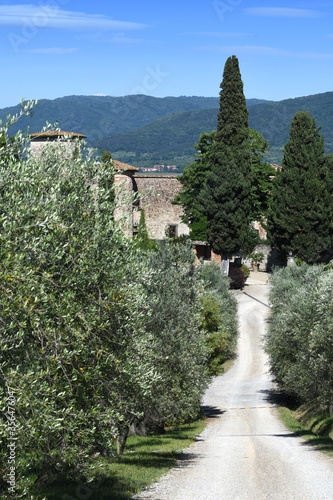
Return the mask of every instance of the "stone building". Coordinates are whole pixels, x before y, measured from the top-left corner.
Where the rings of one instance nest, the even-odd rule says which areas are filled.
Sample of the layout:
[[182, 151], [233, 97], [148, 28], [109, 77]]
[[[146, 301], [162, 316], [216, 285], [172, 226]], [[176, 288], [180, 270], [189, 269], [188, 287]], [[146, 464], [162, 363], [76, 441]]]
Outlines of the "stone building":
[[138, 212], [134, 211], [133, 218], [134, 227], [138, 225], [140, 216], [140, 211], [144, 209], [147, 229], [150, 237], [156, 240], [164, 240], [166, 236], [175, 237], [189, 235], [189, 227], [182, 222], [181, 217], [183, 212], [182, 207], [176, 205], [172, 205], [172, 201], [181, 189], [181, 184], [175, 175], [145, 175], [135, 174], [133, 177], [133, 186], [134, 192], [138, 194]]
[[[171, 202], [182, 187], [175, 175], [140, 175], [137, 168], [113, 159], [115, 170], [115, 185], [117, 200], [117, 205], [115, 211], [115, 219], [121, 222], [124, 233], [128, 236], [132, 236], [138, 226], [141, 210], [144, 209], [147, 228], [149, 237], [156, 240], [165, 240], [167, 231], [170, 235], [179, 236], [189, 234], [189, 228], [181, 220], [182, 208], [178, 206], [173, 206]], [[31, 154], [38, 158], [45, 156], [48, 148], [56, 145], [64, 150], [65, 157], [70, 157], [76, 153], [80, 141], [87, 136], [77, 133], [51, 130], [38, 133], [34, 133], [30, 135]]]
[[38, 158], [46, 154], [48, 146], [54, 146], [57, 141], [58, 147], [62, 149], [66, 157], [70, 157], [77, 152], [77, 148], [79, 147], [79, 141], [87, 137], [82, 134], [62, 131], [58, 130], [51, 130], [42, 132], [30, 134], [30, 142], [31, 154]]
[[122, 219], [125, 234], [130, 235], [131, 231], [135, 233], [139, 223], [141, 210], [145, 211], [145, 218], [148, 234], [150, 238], [160, 241], [165, 239], [166, 235], [178, 237], [189, 234], [189, 228], [181, 220], [181, 216], [183, 212], [182, 208], [177, 205], [172, 205], [172, 201], [181, 188], [181, 184], [175, 175], [146, 175], [138, 174], [138, 169], [130, 165], [114, 160], [113, 161], [116, 171], [115, 182], [117, 197], [117, 206], [115, 214], [116, 221]]
[[[131, 237], [136, 233], [139, 223], [141, 211], [144, 210], [147, 229], [150, 238], [159, 241], [165, 240], [167, 236], [171, 237], [188, 236], [190, 231], [188, 226], [182, 222], [181, 218], [183, 211], [181, 206], [171, 204], [181, 188], [181, 184], [176, 175], [164, 175], [140, 174], [138, 168], [113, 159], [115, 171], [116, 206], [114, 214], [115, 219], [122, 225], [122, 229], [125, 235]], [[81, 139], [87, 137], [82, 134], [60, 131], [47, 131], [30, 135], [31, 141], [31, 153], [37, 157], [45, 155], [48, 145], [58, 141], [60, 147], [64, 148], [66, 156], [70, 157], [75, 153]], [[214, 254], [206, 242], [196, 241], [192, 243], [197, 256], [205, 260], [215, 260], [220, 261], [221, 257]], [[255, 222], [253, 225], [264, 240], [267, 236], [260, 223]], [[268, 258], [265, 254], [265, 264]]]

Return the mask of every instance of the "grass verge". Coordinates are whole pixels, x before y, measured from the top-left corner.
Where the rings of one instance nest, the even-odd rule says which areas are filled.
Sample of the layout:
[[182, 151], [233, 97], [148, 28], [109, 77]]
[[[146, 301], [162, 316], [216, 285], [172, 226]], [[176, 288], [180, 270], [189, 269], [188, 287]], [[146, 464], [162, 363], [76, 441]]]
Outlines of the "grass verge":
[[128, 500], [136, 493], [156, 481], [174, 465], [181, 455], [181, 451], [195, 442], [196, 436], [201, 433], [205, 426], [205, 420], [199, 421], [166, 430], [165, 434], [146, 437], [129, 436], [124, 455], [110, 458], [103, 458], [99, 461], [101, 465], [94, 470], [101, 479], [95, 484], [84, 484], [67, 480], [58, 481], [45, 488], [36, 488], [31, 492], [35, 500], [74, 500], [78, 499], [101, 500]]
[[282, 420], [286, 427], [296, 435], [308, 441], [308, 444], [315, 447], [333, 457], [333, 417], [331, 417], [325, 412], [319, 413], [315, 408], [307, 406], [302, 406], [294, 410], [281, 406], [279, 409], [279, 413]]

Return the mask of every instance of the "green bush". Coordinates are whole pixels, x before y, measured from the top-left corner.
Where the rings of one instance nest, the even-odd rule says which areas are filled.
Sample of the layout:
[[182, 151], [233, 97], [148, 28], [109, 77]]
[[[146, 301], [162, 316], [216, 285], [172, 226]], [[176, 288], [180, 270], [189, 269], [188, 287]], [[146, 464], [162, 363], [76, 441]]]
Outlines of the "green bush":
[[271, 370], [276, 380], [285, 391], [304, 402], [314, 402], [320, 407], [328, 407], [331, 402], [333, 391], [333, 323], [332, 319], [333, 297], [333, 273], [331, 269], [326, 270], [320, 265], [310, 266], [305, 264], [300, 267], [288, 267], [275, 272], [272, 277], [272, 289], [270, 295], [272, 310], [269, 326], [265, 340], [265, 348], [270, 357]]
[[5, 141], [0, 157], [0, 437], [1, 462], [6, 465], [0, 472], [1, 498], [5, 495], [8, 470], [7, 444], [9, 429], [5, 417], [12, 392], [15, 400], [16, 437], [20, 445], [16, 449], [17, 494], [26, 492], [29, 476], [46, 483], [55, 475], [61, 473], [90, 480], [94, 479], [92, 464], [98, 465], [101, 454], [111, 454], [113, 440], [117, 438], [121, 449], [125, 446], [129, 425], [145, 417], [148, 408], [157, 409], [162, 419], [188, 420], [196, 416], [201, 395], [206, 383], [206, 343], [197, 312], [200, 308], [201, 282], [193, 270], [193, 252], [188, 248], [178, 245], [155, 252], [142, 252], [123, 236], [121, 229], [113, 220], [114, 202], [113, 170], [103, 162], [97, 167], [93, 151], [88, 150], [72, 159], [62, 154], [59, 141], [40, 159], [31, 157], [25, 137], [19, 132], [12, 143]]
[[245, 279], [249, 277], [250, 275], [250, 269], [244, 264], [242, 264], [240, 268], [243, 271]]
[[154, 357], [155, 369], [158, 376], [152, 387], [153, 396], [148, 403], [143, 404], [142, 418], [136, 419], [136, 425], [144, 427], [151, 430], [163, 428], [164, 423], [172, 424], [191, 421], [200, 415], [200, 399], [203, 391], [207, 385], [207, 351], [205, 335], [201, 328], [200, 318], [197, 312], [200, 307], [200, 289], [201, 283], [194, 271], [194, 254], [190, 245], [168, 243], [161, 247], [157, 252], [153, 252], [148, 256], [146, 269], [139, 278], [144, 296], [145, 306], [143, 319], [146, 329], [147, 341]]
[[222, 276], [218, 264], [214, 263], [204, 263], [197, 268], [197, 272], [202, 280], [204, 288], [204, 292], [201, 301], [201, 321], [202, 327], [207, 334], [208, 358], [208, 369], [210, 375], [217, 375], [223, 372], [223, 363], [234, 356], [236, 346], [237, 334], [237, 328], [236, 313], [237, 307], [236, 302], [229, 290], [229, 280]]
[[230, 267], [229, 271], [230, 287], [232, 289], [241, 289], [244, 287], [245, 281], [245, 277], [244, 273], [240, 267]]
[[159, 246], [157, 242], [149, 238], [145, 220], [145, 213], [143, 209], [142, 208], [140, 215], [140, 219], [138, 228], [138, 232], [135, 239], [134, 240], [134, 246], [139, 249], [145, 251], [158, 250]]

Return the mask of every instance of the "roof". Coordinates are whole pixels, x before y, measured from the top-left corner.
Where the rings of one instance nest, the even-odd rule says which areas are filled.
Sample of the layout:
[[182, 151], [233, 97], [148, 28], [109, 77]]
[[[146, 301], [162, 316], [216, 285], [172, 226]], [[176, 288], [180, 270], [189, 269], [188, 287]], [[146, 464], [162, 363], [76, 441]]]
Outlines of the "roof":
[[61, 137], [68, 136], [76, 138], [76, 137], [82, 139], [87, 137], [83, 134], [71, 132], [56, 130], [49, 130], [51, 131], [46, 131], [34, 133], [30, 135], [31, 140], [52, 138], [57, 138]]
[[145, 174], [141, 173], [139, 174], [135, 174], [134, 178], [156, 178], [173, 179], [177, 179], [178, 176], [177, 175], [167, 174], [166, 175], [160, 174]]
[[139, 171], [139, 169], [135, 167], [119, 161], [114, 159], [113, 160], [113, 164], [115, 168], [116, 171]]

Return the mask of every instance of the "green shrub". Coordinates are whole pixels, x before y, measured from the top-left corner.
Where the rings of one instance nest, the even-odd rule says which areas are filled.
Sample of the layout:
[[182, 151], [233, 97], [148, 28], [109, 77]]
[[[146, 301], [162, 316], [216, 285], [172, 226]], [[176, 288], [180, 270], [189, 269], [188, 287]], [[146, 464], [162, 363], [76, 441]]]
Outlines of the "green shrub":
[[223, 363], [234, 356], [236, 346], [237, 334], [237, 328], [236, 313], [237, 307], [236, 302], [229, 290], [229, 280], [222, 276], [218, 264], [214, 263], [205, 263], [198, 266], [197, 271], [204, 285], [204, 293], [201, 299], [201, 321], [202, 327], [207, 334], [208, 358], [208, 369], [210, 375], [219, 375], [223, 370]]
[[285, 391], [305, 402], [315, 402], [320, 407], [328, 407], [331, 402], [333, 391], [333, 323], [332, 319], [333, 301], [333, 270], [326, 270], [320, 265], [310, 266], [305, 264], [300, 267], [288, 267], [275, 272], [272, 277], [272, 289], [270, 295], [272, 310], [269, 326], [265, 340], [265, 349], [270, 357], [271, 370], [276, 380]]
[[245, 277], [244, 273], [240, 267], [230, 267], [229, 272], [230, 284], [230, 288], [233, 289], [241, 289], [244, 287], [245, 281]]
[[245, 279], [249, 277], [250, 275], [250, 269], [244, 264], [242, 264], [240, 268], [244, 274]]
[[[193, 270], [194, 255], [191, 249], [178, 245], [155, 252], [142, 252], [123, 236], [121, 229], [113, 220], [114, 200], [113, 171], [103, 162], [97, 168], [93, 152], [88, 150], [70, 160], [61, 153], [58, 142], [49, 147], [47, 155], [40, 159], [30, 156], [25, 138], [20, 132], [0, 157], [0, 436], [1, 462], [7, 464], [6, 446], [9, 431], [5, 417], [12, 392], [15, 400], [16, 437], [20, 445], [16, 449], [17, 493], [23, 495], [29, 477], [47, 483], [56, 473], [93, 480], [101, 454], [111, 454], [115, 437], [123, 448], [130, 424], [143, 418], [148, 408], [157, 409], [163, 420], [189, 420], [197, 415], [200, 398], [206, 383], [206, 342], [197, 311], [200, 307], [201, 281]], [[0, 489], [5, 485], [8, 466], [0, 470]]]
[[134, 240], [134, 246], [139, 249], [145, 251], [158, 250], [159, 246], [157, 242], [149, 238], [145, 220], [145, 213], [143, 209], [142, 208], [140, 215], [140, 219], [138, 228], [138, 232]]
[[155, 371], [158, 376], [153, 385], [153, 398], [142, 406], [142, 417], [135, 421], [139, 427], [142, 423], [147, 428], [163, 428], [164, 423], [178, 423], [190, 421], [198, 417], [200, 412], [200, 399], [203, 391], [207, 385], [207, 351], [205, 335], [201, 328], [200, 318], [197, 313], [200, 308], [200, 290], [201, 283], [194, 271], [194, 255], [191, 246], [175, 244], [166, 244], [148, 256], [147, 265], [139, 280], [142, 284], [142, 289], [145, 303], [143, 320], [145, 325], [147, 338], [146, 342], [153, 354], [155, 367]]

